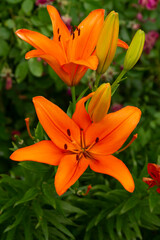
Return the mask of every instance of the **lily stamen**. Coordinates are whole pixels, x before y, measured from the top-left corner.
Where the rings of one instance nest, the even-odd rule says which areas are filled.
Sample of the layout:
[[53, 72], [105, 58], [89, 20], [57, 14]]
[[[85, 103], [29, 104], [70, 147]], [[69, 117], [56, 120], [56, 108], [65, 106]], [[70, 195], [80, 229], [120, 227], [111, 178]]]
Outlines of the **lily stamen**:
[[29, 118], [25, 118], [25, 121], [28, 134], [32, 140], [33, 138], [34, 140], [34, 138], [31, 133], [29, 123]]
[[131, 140], [125, 147], [118, 151], [116, 152], [119, 153], [125, 150], [126, 149], [137, 139], [138, 135], [139, 134], [135, 134], [135, 136], [134, 134]]
[[86, 151], [89, 151], [95, 144], [99, 142], [99, 138], [97, 137], [93, 143], [86, 148]]

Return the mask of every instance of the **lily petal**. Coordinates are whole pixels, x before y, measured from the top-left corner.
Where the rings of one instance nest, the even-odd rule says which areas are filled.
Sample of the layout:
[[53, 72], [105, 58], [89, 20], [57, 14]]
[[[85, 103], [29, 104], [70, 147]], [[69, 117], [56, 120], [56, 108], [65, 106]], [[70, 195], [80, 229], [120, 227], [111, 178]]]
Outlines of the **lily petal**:
[[129, 45], [128, 47], [128, 44], [123, 41], [119, 39], [118, 40], [117, 46], [120, 47], [125, 48], [123, 49], [128, 49]]
[[35, 57], [40, 57], [44, 54], [46, 54], [41, 50], [32, 50], [28, 52], [27, 52], [25, 56], [26, 59], [29, 59]]
[[[57, 60], [54, 56], [46, 55], [48, 54], [42, 54], [44, 55], [39, 55], [39, 57], [40, 57], [48, 63], [51, 67], [64, 82], [69, 86], [71, 85], [70, 76], [67, 72], [65, 72]], [[28, 56], [27, 53], [26, 56]]]
[[[42, 125], [44, 129], [53, 142], [61, 149], [67, 149], [64, 147], [67, 143], [67, 147], [70, 151], [73, 148], [75, 148], [71, 141], [75, 140], [78, 144], [80, 140], [80, 132], [79, 128], [75, 122], [71, 119], [69, 117], [66, 113], [57, 106], [43, 97], [39, 96], [33, 98], [33, 102], [35, 106], [36, 112], [40, 122]], [[69, 130], [70, 134], [68, 135], [67, 133]], [[72, 136], [72, 140], [71, 140], [71, 138]]]
[[104, 18], [104, 10], [102, 9], [98, 9], [93, 11], [79, 24], [78, 28], [79, 30], [79, 34], [77, 29], [74, 33], [75, 38], [74, 39], [72, 38], [70, 39], [70, 43], [68, 49], [68, 51], [69, 61], [81, 59], [85, 59], [93, 53], [95, 47], [98, 40], [99, 35], [103, 24]]
[[57, 148], [53, 142], [48, 140], [44, 140], [27, 147], [21, 148], [12, 153], [13, 154], [9, 157], [13, 160], [16, 161], [32, 161], [44, 163], [52, 165], [58, 165], [63, 155], [61, 151]]
[[107, 174], [117, 179], [123, 186], [127, 191], [132, 192], [133, 192], [135, 187], [133, 179], [131, 174], [126, 166], [122, 161], [115, 157], [111, 155], [107, 156], [100, 156], [102, 155], [96, 156], [95, 154], [95, 160], [91, 160], [90, 163], [90, 167], [93, 171], [101, 173]]
[[82, 60], [75, 60], [71, 62], [67, 63], [62, 66], [65, 71], [69, 73], [72, 71], [73, 65], [73, 64], [78, 65], [76, 64], [84, 66], [93, 70], [96, 70], [98, 65], [98, 60], [97, 56], [93, 55], [89, 57], [85, 60], [81, 59]]
[[59, 165], [55, 178], [55, 183], [56, 193], [57, 191], [58, 195], [62, 195], [70, 186], [74, 184], [87, 168], [89, 163], [89, 161], [82, 157], [80, 161], [78, 161], [76, 160], [76, 156], [75, 154], [73, 155], [67, 155], [62, 158]]
[[99, 141], [92, 147], [91, 152], [93, 153], [100, 154], [109, 155], [117, 151], [123, 144], [127, 139], [131, 133], [135, 128], [140, 120], [141, 112], [138, 108], [129, 106], [126, 107], [113, 113], [107, 114], [101, 121], [97, 123], [93, 123], [87, 130], [86, 135], [86, 145], [90, 145], [93, 141], [93, 139], [99, 138]]
[[21, 30], [17, 30], [16, 33], [20, 38], [28, 43], [37, 49], [38, 49], [50, 55], [52, 55], [56, 57], [60, 63], [60, 64], [64, 64], [65, 62], [65, 58], [64, 53], [62, 49], [58, 43], [57, 42], [50, 39], [42, 34], [41, 34], [37, 32], [25, 29], [19, 29]]
[[77, 102], [75, 111], [72, 117], [72, 118], [77, 125], [85, 131], [86, 131], [86, 130], [91, 123], [92, 123], [88, 113], [87, 112], [85, 108], [84, 104], [88, 99], [94, 95], [94, 93], [91, 93], [85, 97], [82, 98], [82, 99]]
[[59, 13], [56, 8], [50, 5], [47, 5], [47, 9], [51, 19], [52, 23], [53, 30], [54, 36], [54, 40], [58, 42], [60, 40], [58, 40], [60, 35], [61, 35], [61, 39], [64, 43], [70, 36], [70, 33], [67, 27], [64, 23], [59, 14]]

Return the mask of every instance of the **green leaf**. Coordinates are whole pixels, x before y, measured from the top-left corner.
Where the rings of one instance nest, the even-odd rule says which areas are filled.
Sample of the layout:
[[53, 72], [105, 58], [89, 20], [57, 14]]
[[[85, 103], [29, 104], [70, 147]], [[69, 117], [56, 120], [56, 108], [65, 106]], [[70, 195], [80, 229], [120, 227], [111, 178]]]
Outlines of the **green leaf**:
[[[49, 231], [50, 235], [54, 238], [51, 239], [55, 240], [53, 239], [57, 240], [61, 239], [62, 240], [68, 240], [68, 237], [67, 237], [61, 232], [55, 228], [53, 227], [49, 227]], [[56, 238], [57, 235], [58, 238]]]
[[38, 201], [36, 201], [36, 200], [32, 202], [32, 206], [34, 211], [36, 214], [38, 220], [38, 224], [37, 222], [35, 229], [37, 229], [41, 224], [41, 223], [43, 216], [43, 210], [40, 205]]
[[71, 118], [73, 114], [73, 102], [70, 102], [67, 110], [67, 115]]
[[114, 228], [114, 218], [111, 218], [111, 219], [107, 221], [107, 226], [108, 232], [110, 236], [111, 240], [116, 240], [117, 239], [115, 235]]
[[24, 232], [25, 240], [33, 240], [32, 233], [32, 226], [31, 228], [32, 221], [31, 223], [32, 219], [31, 221], [31, 216], [28, 214], [24, 220], [24, 224], [23, 222], [24, 228]]
[[16, 219], [13, 224], [8, 226], [4, 231], [5, 232], [9, 231], [14, 228], [18, 225], [19, 225], [19, 224], [24, 217], [24, 214], [26, 210], [25, 208], [21, 208], [17, 214], [15, 216]]
[[0, 216], [0, 224], [7, 220], [9, 218], [10, 219], [16, 214], [17, 210], [15, 209], [9, 209], [9, 210], [5, 212], [1, 215]]
[[95, 226], [96, 219], [96, 215], [95, 218], [94, 216], [88, 224], [86, 228], [86, 230], [87, 232]]
[[106, 214], [107, 210], [105, 209], [103, 210], [97, 215], [95, 223], [95, 226], [97, 226], [100, 221], [104, 218], [106, 217], [107, 213]]
[[5, 26], [9, 28], [10, 29], [16, 28], [15, 27], [15, 21], [14, 23], [13, 19], [7, 19], [5, 22]]
[[13, 205], [17, 199], [17, 197], [14, 197], [12, 198], [8, 201], [7, 201], [5, 205], [4, 204], [0, 211], [1, 213], [6, 209]]
[[9, 46], [7, 42], [5, 40], [1, 39], [0, 40], [0, 56], [4, 56], [3, 57], [8, 55], [9, 51]]
[[45, 238], [45, 240], [48, 240], [49, 238], [48, 239], [49, 235], [48, 229], [47, 222], [43, 219], [41, 223], [42, 230]]
[[37, 61], [37, 59], [35, 58], [31, 58], [33, 59], [28, 60], [29, 69], [30, 71], [33, 75], [33, 76], [37, 77], [41, 77], [43, 73], [43, 66], [42, 61]]
[[52, 224], [59, 230], [65, 234], [71, 238], [69, 239], [75, 239], [75, 238], [71, 232], [62, 224], [60, 223], [50, 214], [51, 215], [44, 215], [44, 216], [47, 220], [48, 221]]
[[84, 240], [91, 240], [91, 231], [89, 231], [85, 233]]
[[107, 216], [107, 218], [109, 218], [117, 214], [119, 214], [124, 204], [125, 203], [122, 203], [119, 205], [115, 208], [113, 208], [115, 209], [111, 211]]
[[160, 202], [159, 194], [155, 191], [155, 187], [152, 191], [152, 189], [150, 189], [149, 199], [149, 203], [150, 211], [153, 212], [153, 211], [157, 205], [158, 208], [158, 205]]
[[35, 137], [37, 141], [40, 141], [44, 139], [44, 131], [42, 125], [40, 123], [39, 121], [35, 130]]
[[51, 24], [51, 21], [49, 15], [47, 11], [47, 8], [39, 8], [38, 14], [38, 18], [41, 19], [39, 20], [45, 24], [49, 24], [47, 23]]
[[134, 196], [130, 198], [129, 198], [125, 203], [123, 207], [120, 212], [120, 214], [123, 214], [136, 206], [140, 201], [141, 200]]
[[137, 237], [139, 237], [139, 239], [142, 239], [142, 237], [139, 227], [137, 223], [137, 221], [133, 214], [134, 213], [132, 213], [127, 216], [129, 217], [132, 227], [136, 233]]
[[8, 40], [10, 36], [10, 32], [7, 28], [3, 27], [0, 27], [0, 39]]
[[74, 206], [68, 202], [62, 201], [61, 202], [61, 206], [64, 211], [68, 213], [77, 213], [81, 215], [86, 215], [87, 213], [83, 210], [79, 208]]
[[146, 209], [146, 211], [143, 211], [142, 218], [144, 222], [150, 224], [151, 225], [152, 224], [156, 226], [160, 227], [160, 217], [159, 217], [155, 214], [151, 213], [148, 211], [147, 210], [149, 209]]
[[76, 101], [77, 102], [83, 97], [89, 88], [88, 86], [87, 88], [85, 88], [79, 96]]
[[31, 0], [25, 0], [24, 2], [23, 0], [22, 6], [22, 10], [23, 10], [25, 14], [29, 15], [31, 12], [33, 8], [34, 4], [35, 3]]
[[[6, 240], [14, 240], [15, 238], [15, 236], [16, 228], [14, 228], [10, 230], [7, 234]], [[29, 239], [28, 238], [28, 240], [29, 240]]]
[[29, 189], [24, 195], [21, 200], [17, 201], [14, 206], [16, 206], [23, 203], [27, 202], [35, 198], [38, 194], [39, 190], [37, 188], [33, 187]]
[[56, 208], [56, 201], [55, 197], [56, 195], [54, 190], [53, 192], [53, 187], [52, 185], [45, 182], [42, 184], [42, 189], [45, 196], [47, 200], [53, 207], [54, 208]]
[[21, 83], [26, 77], [28, 72], [28, 64], [25, 60], [24, 62], [20, 62], [17, 66], [16, 68], [15, 75], [17, 83]]
[[25, 162], [20, 162], [19, 165], [27, 169], [40, 174], [41, 173], [43, 173], [48, 172], [49, 168], [49, 166], [45, 164], [41, 163], [28, 161], [23, 161]]
[[8, 3], [15, 4], [19, 3], [23, 0], [7, 0]]
[[118, 215], [117, 217], [116, 215], [116, 227], [117, 233], [120, 238], [122, 237], [122, 233], [123, 223], [125, 222], [124, 219], [124, 215], [122, 216]]

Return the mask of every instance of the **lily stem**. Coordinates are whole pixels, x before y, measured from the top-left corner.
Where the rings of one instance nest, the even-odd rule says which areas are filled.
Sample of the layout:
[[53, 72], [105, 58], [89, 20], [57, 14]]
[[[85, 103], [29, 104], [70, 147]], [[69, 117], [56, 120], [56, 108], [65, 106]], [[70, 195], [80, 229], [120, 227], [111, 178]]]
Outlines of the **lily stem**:
[[[112, 93], [114, 93], [118, 86], [119, 82], [121, 81], [122, 77], [125, 75], [126, 72], [126, 70], [123, 69], [122, 72], [119, 75], [116, 80], [113, 83], [111, 86]], [[113, 94], [112, 95], [113, 95]]]
[[96, 91], [98, 87], [101, 75], [101, 74], [96, 73], [96, 79], [93, 89], [93, 91]]
[[76, 99], [75, 90], [75, 86], [72, 86], [71, 89], [72, 98], [73, 108], [73, 114], [75, 112], [76, 104]]

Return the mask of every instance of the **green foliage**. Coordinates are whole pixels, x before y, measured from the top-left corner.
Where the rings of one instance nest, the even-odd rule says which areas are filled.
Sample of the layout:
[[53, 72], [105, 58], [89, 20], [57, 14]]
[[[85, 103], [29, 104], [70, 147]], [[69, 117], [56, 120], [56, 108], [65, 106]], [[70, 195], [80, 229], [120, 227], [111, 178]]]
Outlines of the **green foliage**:
[[[138, 133], [138, 139], [124, 152], [118, 154], [118, 158], [122, 159], [131, 171], [136, 185], [134, 193], [127, 193], [116, 180], [108, 176], [94, 173], [89, 169], [80, 177], [79, 181], [66, 192], [62, 197], [58, 196], [54, 188], [55, 167], [35, 162], [24, 162], [16, 163], [9, 160], [11, 141], [13, 141], [13, 150], [35, 143], [44, 139], [48, 139], [40, 123], [36, 127], [37, 119], [32, 102], [32, 97], [41, 95], [46, 97], [66, 111], [71, 117], [73, 107], [71, 102], [70, 93], [66, 93], [68, 89], [51, 68], [40, 59], [25, 60], [25, 53], [33, 49], [26, 43], [18, 38], [14, 33], [17, 29], [24, 28], [39, 32], [51, 38], [53, 35], [51, 22], [45, 6], [36, 6], [35, 0], [3, 0], [0, 5], [0, 116], [0, 222], [0, 240], [66, 240], [71, 239], [98, 240], [124, 240], [147, 239], [159, 240], [160, 214], [160, 196], [156, 191], [155, 187], [149, 190], [147, 185], [141, 179], [148, 176], [147, 169], [147, 162], [160, 163], [160, 130], [160, 114], [159, 110], [160, 102], [159, 94], [160, 84], [159, 58], [160, 40], [158, 40], [149, 55], [144, 52], [136, 67], [125, 75], [126, 79], [121, 82], [112, 99], [112, 104], [117, 103], [136, 106], [142, 110], [142, 118], [134, 133]], [[140, 28], [147, 33], [152, 30], [158, 31], [160, 27], [160, 4], [156, 10], [150, 11], [141, 7], [133, 6], [139, 1], [119, 0], [93, 0], [69, 1], [56, 1], [52, 4], [59, 10], [62, 16], [66, 14], [72, 18], [72, 26], [78, 26], [79, 22], [92, 10], [98, 8], [105, 8], [107, 13], [113, 9], [119, 13], [120, 23], [120, 38], [129, 44], [135, 32], [135, 24], [140, 24]], [[111, 67], [101, 79], [101, 83], [108, 82], [113, 83], [121, 69], [124, 59], [125, 51], [117, 47], [116, 57]], [[93, 84], [95, 77], [89, 70], [80, 83], [76, 88], [77, 100], [84, 95]], [[33, 140], [29, 138], [24, 121], [25, 117], [30, 117], [30, 127], [35, 136]], [[144, 21], [139, 21], [136, 17], [138, 12], [142, 13]], [[11, 79], [12, 86], [7, 90], [7, 79]], [[21, 135], [14, 138], [13, 134], [16, 130]], [[92, 187], [86, 196], [87, 188], [91, 183]]]

